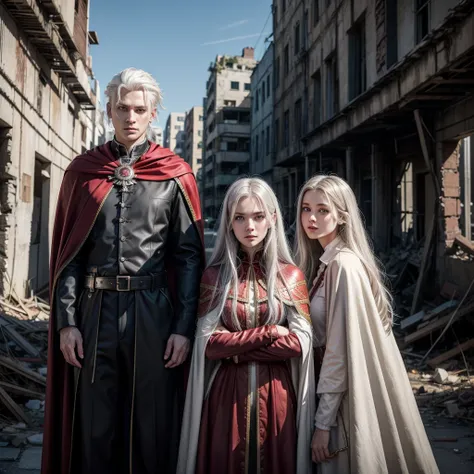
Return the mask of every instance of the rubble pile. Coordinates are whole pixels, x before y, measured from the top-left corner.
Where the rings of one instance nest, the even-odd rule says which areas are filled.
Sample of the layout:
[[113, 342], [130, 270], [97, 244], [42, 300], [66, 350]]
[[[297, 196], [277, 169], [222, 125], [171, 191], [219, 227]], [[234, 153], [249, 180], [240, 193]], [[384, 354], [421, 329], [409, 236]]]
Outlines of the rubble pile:
[[[433, 275], [429, 274], [429, 253], [415, 243], [402, 247], [395, 248], [388, 254], [380, 256], [391, 284], [391, 288], [394, 299], [395, 317], [393, 330], [408, 370], [413, 389], [421, 410], [429, 410], [433, 415], [442, 411], [446, 416], [474, 421], [474, 281], [464, 293], [448, 281], [444, 282], [439, 292], [434, 293], [435, 288], [431, 283]], [[474, 258], [474, 249], [469, 241], [457, 236], [453, 246], [453, 254], [465, 260]]]
[[0, 446], [12, 446], [16, 448], [21, 448], [26, 445], [42, 446], [42, 428], [44, 416], [44, 405], [46, 382], [46, 372], [49, 308], [48, 303], [36, 296], [29, 299], [21, 299], [14, 293], [8, 298], [0, 297]]

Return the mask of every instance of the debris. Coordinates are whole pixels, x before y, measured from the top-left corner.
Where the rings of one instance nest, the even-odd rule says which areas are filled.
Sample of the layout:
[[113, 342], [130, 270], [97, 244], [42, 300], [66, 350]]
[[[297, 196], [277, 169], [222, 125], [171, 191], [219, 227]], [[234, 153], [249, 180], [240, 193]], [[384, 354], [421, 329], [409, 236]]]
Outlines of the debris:
[[454, 245], [455, 245], [462, 249], [465, 252], [472, 256], [474, 256], [474, 245], [468, 239], [461, 235], [457, 235], [454, 240], [453, 246]]
[[446, 404], [445, 405], [449, 415], [454, 417], [459, 415], [461, 411], [457, 403], [456, 402], [451, 400], [451, 401], [446, 402]]
[[433, 376], [433, 380], [436, 382], [440, 384], [443, 384], [447, 382], [449, 375], [447, 371], [441, 368], [437, 368]]
[[474, 347], [474, 338], [463, 343], [458, 345], [452, 349], [434, 358], [427, 361], [428, 365], [432, 367], [436, 367], [441, 363], [447, 360], [452, 358], [457, 355], [466, 350]]
[[18, 459], [21, 450], [18, 448], [7, 448], [4, 447], [0, 448], [0, 461], [15, 461]]
[[42, 446], [43, 444], [43, 434], [41, 433], [39, 433], [29, 436], [27, 439], [29, 443], [30, 444], [36, 446]]
[[25, 407], [31, 410], [40, 410], [41, 408], [41, 401], [39, 400], [29, 400], [25, 405]]
[[[28, 299], [20, 298], [13, 287], [8, 297], [0, 297], [0, 414], [2, 422], [2, 430], [0, 436], [5, 442], [10, 442], [17, 446], [24, 446], [26, 438], [22, 430], [28, 428], [40, 427], [43, 423], [45, 390], [47, 369], [46, 364], [48, 337], [49, 306], [46, 301], [33, 297]], [[13, 425], [15, 421], [21, 421], [22, 425]], [[6, 426], [9, 422], [14, 426]], [[32, 435], [31, 431], [25, 435]]]

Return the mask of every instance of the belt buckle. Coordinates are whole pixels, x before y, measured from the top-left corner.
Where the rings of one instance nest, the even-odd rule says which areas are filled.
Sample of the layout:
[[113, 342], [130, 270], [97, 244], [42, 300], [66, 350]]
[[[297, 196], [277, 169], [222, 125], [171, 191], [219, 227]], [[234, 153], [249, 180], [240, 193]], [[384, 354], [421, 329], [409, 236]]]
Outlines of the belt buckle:
[[[121, 292], [126, 291], [130, 291], [131, 289], [131, 277], [129, 276], [117, 276], [116, 279], [116, 291]], [[123, 287], [121, 286], [121, 282], [122, 282], [125, 281], [127, 286]]]

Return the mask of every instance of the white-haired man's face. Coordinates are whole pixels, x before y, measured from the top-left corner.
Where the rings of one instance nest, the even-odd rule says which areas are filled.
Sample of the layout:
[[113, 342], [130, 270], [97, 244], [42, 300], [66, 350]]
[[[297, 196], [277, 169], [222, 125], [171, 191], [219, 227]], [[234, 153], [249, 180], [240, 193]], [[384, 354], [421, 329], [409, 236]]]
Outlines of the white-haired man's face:
[[107, 103], [107, 113], [113, 124], [117, 141], [124, 145], [129, 149], [134, 145], [141, 142], [146, 135], [147, 129], [150, 124], [156, 116], [156, 110], [152, 110], [150, 104], [146, 99], [144, 91], [122, 89], [120, 100]]

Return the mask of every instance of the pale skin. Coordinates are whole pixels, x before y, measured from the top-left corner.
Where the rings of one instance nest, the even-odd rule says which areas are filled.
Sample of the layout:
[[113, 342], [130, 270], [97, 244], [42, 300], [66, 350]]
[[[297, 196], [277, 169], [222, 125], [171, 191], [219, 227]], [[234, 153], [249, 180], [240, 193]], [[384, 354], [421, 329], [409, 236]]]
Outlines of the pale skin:
[[[240, 199], [235, 211], [232, 221], [232, 229], [235, 236], [241, 245], [241, 247], [252, 259], [257, 251], [261, 249], [263, 245], [263, 241], [266, 236], [271, 225], [274, 225], [276, 221], [276, 214], [269, 219], [258, 200], [252, 197], [245, 197]], [[288, 328], [278, 325], [276, 327], [279, 336], [285, 336], [289, 334]], [[216, 332], [230, 332], [221, 326], [217, 328]]]
[[[150, 103], [146, 101], [145, 93], [141, 90], [132, 90], [122, 89], [120, 100], [107, 103], [107, 113], [114, 126], [116, 139], [129, 150], [136, 144], [140, 143], [144, 140], [148, 127], [156, 116], [156, 108], [152, 108]], [[80, 361], [84, 356], [82, 335], [77, 327], [67, 327], [60, 330], [60, 349], [67, 363], [79, 368], [83, 367]], [[167, 342], [164, 358], [167, 362], [165, 368], [174, 368], [182, 364], [187, 358], [190, 348], [190, 343], [189, 339], [178, 334], [171, 334]]]
[[[323, 248], [330, 244], [338, 235], [338, 226], [343, 223], [341, 219], [334, 210], [325, 194], [318, 190], [309, 190], [304, 195], [302, 200], [301, 217], [301, 224], [308, 238], [313, 240], [317, 239]], [[311, 445], [313, 462], [318, 463], [329, 461], [332, 457], [329, 452], [330, 431], [316, 428], [313, 436]]]

